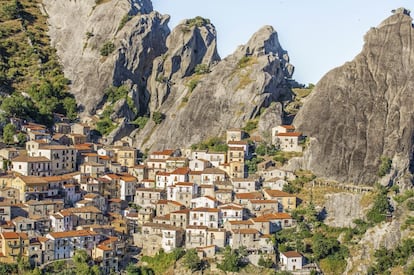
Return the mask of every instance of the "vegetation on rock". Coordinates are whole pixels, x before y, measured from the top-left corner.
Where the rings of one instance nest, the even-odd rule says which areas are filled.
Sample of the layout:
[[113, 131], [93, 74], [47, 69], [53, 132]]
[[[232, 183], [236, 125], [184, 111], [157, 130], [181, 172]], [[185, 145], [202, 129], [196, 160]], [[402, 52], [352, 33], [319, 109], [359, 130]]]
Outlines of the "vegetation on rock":
[[7, 1], [0, 1], [2, 8], [0, 15], [0, 92], [10, 95], [3, 97], [0, 108], [5, 112], [1, 115], [3, 121], [10, 117], [18, 117], [38, 122], [50, 126], [53, 121], [53, 113], [60, 113], [66, 115], [71, 119], [75, 119], [77, 110], [76, 102], [71, 94], [67, 92], [69, 82], [64, 76], [55, 51], [50, 45], [50, 41], [47, 35], [47, 27], [46, 18], [39, 10], [38, 1], [21, 0]]

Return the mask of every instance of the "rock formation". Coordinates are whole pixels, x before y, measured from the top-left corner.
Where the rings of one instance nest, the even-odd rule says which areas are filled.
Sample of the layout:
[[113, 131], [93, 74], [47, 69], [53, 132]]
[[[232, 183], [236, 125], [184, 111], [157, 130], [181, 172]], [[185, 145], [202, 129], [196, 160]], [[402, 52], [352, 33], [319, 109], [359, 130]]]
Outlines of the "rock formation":
[[372, 28], [365, 36], [365, 44], [361, 53], [356, 56], [353, 60], [327, 73], [319, 82], [307, 101], [297, 115], [294, 121], [295, 126], [307, 136], [311, 138], [310, 147], [304, 158], [304, 167], [311, 169], [317, 176], [323, 176], [346, 182], [362, 183], [372, 184], [378, 180], [378, 172], [382, 156], [392, 159], [392, 179], [401, 182], [407, 179], [410, 182], [413, 156], [414, 112], [414, 97], [412, 93], [414, 89], [414, 31], [411, 18], [408, 11], [401, 9], [381, 23], [377, 28]]
[[[43, 0], [43, 9], [48, 16], [49, 34], [63, 65], [65, 75], [71, 82], [71, 91], [75, 96], [78, 103], [83, 107], [84, 115], [93, 113], [102, 100], [105, 89], [112, 85], [119, 86], [124, 80], [129, 80], [138, 87], [139, 95], [136, 99], [137, 106], [140, 112], [144, 112], [149, 99], [146, 83], [148, 77], [151, 73], [153, 59], [165, 51], [165, 40], [169, 32], [168, 24], [169, 16], [163, 16], [152, 10], [152, 4], [150, 0], [130, 0], [108, 1], [85, 0], [81, 1], [65, 1]], [[106, 56], [102, 56], [100, 51], [105, 43], [109, 43], [114, 49]]]
[[[187, 146], [213, 136], [224, 134], [225, 130], [231, 127], [243, 127], [247, 121], [254, 118], [259, 114], [261, 107], [267, 107], [274, 101], [284, 102], [291, 99], [291, 94], [287, 80], [294, 71], [287, 54], [280, 45], [276, 33], [272, 27], [266, 25], [253, 35], [247, 44], [238, 48], [235, 53], [218, 62], [218, 58], [215, 48], [215, 32], [212, 25], [208, 24], [186, 26], [181, 24], [171, 33], [179, 38], [170, 39], [170, 47], [165, 54], [166, 58], [163, 66], [160, 58], [155, 61], [151, 85], [151, 98], [153, 111], [159, 111], [166, 115], [165, 120], [158, 126], [151, 121], [135, 137], [139, 148], [160, 149], [170, 147]], [[152, 80], [159, 75], [165, 78], [166, 85], [159, 85]], [[202, 72], [194, 73], [196, 61], [204, 65]], [[189, 28], [190, 38], [182, 31], [183, 27]], [[201, 44], [203, 51], [196, 48], [186, 48]], [[178, 45], [177, 41], [185, 41]]]

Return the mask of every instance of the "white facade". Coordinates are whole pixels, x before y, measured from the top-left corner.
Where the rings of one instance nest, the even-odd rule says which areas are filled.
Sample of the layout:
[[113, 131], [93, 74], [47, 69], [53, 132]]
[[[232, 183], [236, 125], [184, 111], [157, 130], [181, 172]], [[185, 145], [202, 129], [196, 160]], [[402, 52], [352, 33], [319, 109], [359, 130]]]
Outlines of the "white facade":
[[243, 208], [244, 207], [233, 204], [226, 204], [228, 205], [223, 205], [219, 207], [221, 211], [222, 215], [222, 222], [223, 224], [228, 221], [239, 221], [243, 220]]
[[221, 213], [219, 209], [215, 208], [208, 208], [202, 207], [204, 208], [195, 208], [190, 210], [189, 219], [189, 225], [198, 226], [206, 226], [210, 228], [218, 228], [220, 223], [221, 217]]
[[76, 230], [78, 231], [55, 232], [50, 233], [45, 236], [54, 241], [54, 258], [55, 260], [71, 258], [73, 257], [75, 250], [80, 249], [86, 250], [90, 256], [91, 252], [95, 245], [99, 243], [101, 239], [100, 235], [95, 232], [86, 230]]
[[209, 196], [202, 196], [204, 197], [193, 198], [191, 201], [191, 208], [198, 208], [202, 207], [211, 208], [216, 208], [218, 204], [218, 202], [216, 199]]
[[303, 256], [299, 253], [295, 251], [290, 251], [286, 252], [281, 252], [280, 255], [280, 260], [282, 265], [282, 269], [285, 270], [289, 271], [293, 271], [302, 269], [303, 263]]
[[242, 178], [232, 178], [231, 181], [233, 185], [233, 189], [235, 193], [247, 193], [256, 191], [258, 189], [259, 185], [258, 181], [254, 179]]
[[191, 170], [192, 171], [202, 171], [207, 168], [211, 168], [212, 166], [212, 165], [208, 160], [200, 159], [194, 159], [189, 161], [189, 167]]
[[42, 157], [48, 158], [51, 162], [51, 166], [52, 174], [58, 175], [67, 173], [74, 172], [76, 168], [76, 152], [75, 147], [71, 146], [40, 144], [34, 141], [30, 141], [26, 143], [26, 148], [29, 156]]
[[122, 178], [121, 176], [120, 183], [120, 199], [129, 202], [134, 201], [134, 199], [136, 191], [136, 181], [132, 180], [130, 180], [127, 178]]
[[171, 229], [162, 229], [162, 242], [161, 240], [163, 250], [168, 253], [178, 247], [181, 247], [182, 239], [182, 235], [179, 235], [183, 232], [177, 230]]
[[224, 181], [226, 178], [226, 173], [223, 171], [217, 168], [208, 168], [204, 170], [201, 175], [201, 184], [212, 184], [217, 181]]
[[44, 157], [33, 157], [23, 156], [19, 156], [12, 160], [12, 171], [19, 173], [25, 176], [51, 176], [51, 162], [48, 158]]

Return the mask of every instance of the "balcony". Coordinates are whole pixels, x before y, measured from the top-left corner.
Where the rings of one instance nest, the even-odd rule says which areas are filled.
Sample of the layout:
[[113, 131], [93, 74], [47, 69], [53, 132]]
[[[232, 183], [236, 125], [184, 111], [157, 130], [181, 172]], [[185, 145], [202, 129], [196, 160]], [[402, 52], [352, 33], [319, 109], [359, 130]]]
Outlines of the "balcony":
[[173, 239], [176, 237], [174, 235], [164, 234], [163, 237], [167, 239]]
[[21, 244], [20, 243], [14, 244], [10, 243], [12, 244], [9, 244], [9, 247], [13, 249], [17, 249], [15, 248], [19, 249], [21, 246]]

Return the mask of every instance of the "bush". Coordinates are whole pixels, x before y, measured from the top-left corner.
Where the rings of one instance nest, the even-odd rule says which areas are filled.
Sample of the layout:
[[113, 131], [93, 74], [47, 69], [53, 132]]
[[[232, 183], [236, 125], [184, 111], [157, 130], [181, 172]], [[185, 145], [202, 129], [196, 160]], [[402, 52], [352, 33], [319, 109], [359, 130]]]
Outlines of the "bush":
[[386, 216], [391, 210], [391, 206], [388, 199], [387, 194], [387, 189], [383, 187], [380, 187], [374, 201], [373, 207], [371, 208], [367, 214], [367, 220], [375, 224], [385, 221], [386, 217]]
[[195, 89], [199, 82], [199, 80], [197, 79], [192, 79], [187, 85], [189, 89], [190, 94], [194, 89]]
[[267, 257], [266, 259], [261, 255], [258, 261], [258, 265], [261, 266], [265, 268], [271, 268], [273, 266], [273, 262], [271, 258]]
[[381, 156], [381, 163], [379, 168], [378, 175], [380, 177], [382, 177], [389, 173], [391, 169], [392, 161], [389, 157], [387, 157], [383, 156], [382, 158]]
[[247, 56], [242, 57], [240, 60], [239, 60], [237, 65], [239, 69], [240, 68], [245, 68], [248, 64], [251, 59], [251, 57]]
[[196, 64], [195, 70], [195, 74], [199, 75], [208, 73], [210, 72], [209, 67], [207, 64], [198, 64], [197, 66]]
[[407, 206], [408, 210], [413, 211], [414, 211], [414, 200], [411, 200], [407, 202]]
[[127, 14], [123, 16], [118, 27], [118, 30], [116, 31], [120, 31], [125, 25], [132, 17], [131, 15]]
[[105, 43], [104, 44], [101, 48], [100, 50], [100, 54], [103, 56], [107, 56], [115, 50], [115, 44], [114, 46], [113, 42], [109, 41]]
[[140, 116], [135, 119], [133, 123], [138, 126], [139, 129], [143, 129], [148, 121], [149, 119], [148, 117], [144, 116]]
[[165, 119], [165, 115], [163, 113], [156, 111], [155, 113], [154, 111], [152, 118], [156, 125], [157, 124], [161, 124], [164, 119]]
[[246, 124], [244, 128], [243, 126], [243, 130], [248, 133], [249, 133], [256, 129], [258, 124], [258, 121], [254, 120], [249, 120]]
[[186, 22], [187, 26], [192, 27], [196, 26], [198, 27], [202, 27], [203, 25], [210, 24], [210, 20], [208, 19], [206, 19], [200, 16], [198, 16], [192, 19], [188, 19]]

